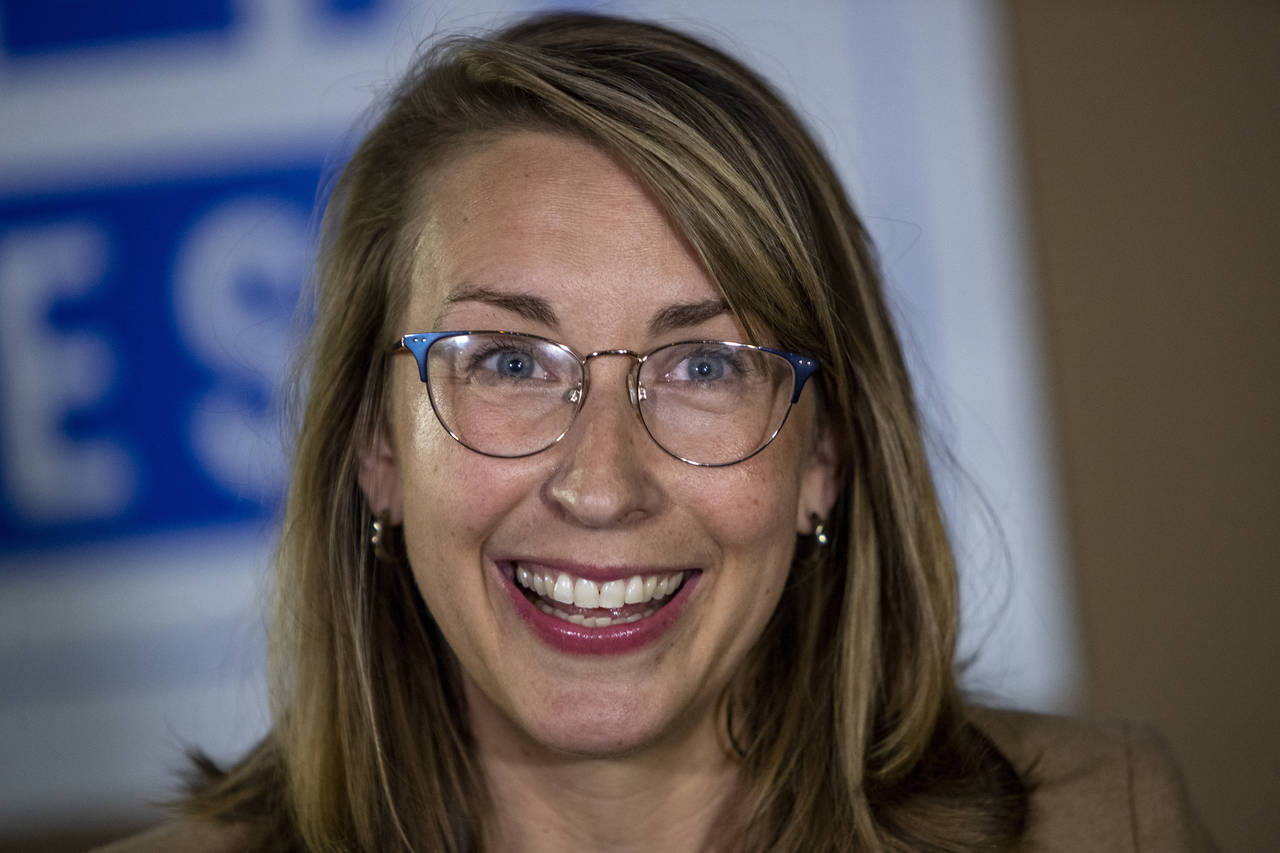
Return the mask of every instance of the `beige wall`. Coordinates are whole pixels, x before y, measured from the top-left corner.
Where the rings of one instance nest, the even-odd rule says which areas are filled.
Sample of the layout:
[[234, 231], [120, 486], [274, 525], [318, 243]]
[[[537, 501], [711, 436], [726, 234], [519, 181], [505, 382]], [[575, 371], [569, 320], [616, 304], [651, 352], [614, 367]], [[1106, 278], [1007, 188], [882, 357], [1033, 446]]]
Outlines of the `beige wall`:
[[1093, 712], [1143, 717], [1157, 723], [1170, 738], [1189, 779], [1194, 797], [1224, 851], [1280, 850], [1280, 632], [1275, 623], [1280, 596], [1280, 161], [1280, 2], [1177, 2], [1009, 0], [1042, 313], [1047, 333], [1060, 455], [1087, 661], [1087, 708]]

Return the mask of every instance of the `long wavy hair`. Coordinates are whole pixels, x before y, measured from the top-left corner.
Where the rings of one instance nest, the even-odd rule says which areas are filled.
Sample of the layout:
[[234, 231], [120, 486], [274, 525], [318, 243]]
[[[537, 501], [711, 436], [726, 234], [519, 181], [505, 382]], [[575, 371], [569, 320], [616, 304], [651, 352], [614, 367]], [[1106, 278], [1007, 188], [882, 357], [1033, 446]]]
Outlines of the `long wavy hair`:
[[723, 698], [727, 739], [740, 762], [743, 791], [725, 850], [1001, 850], [1013, 846], [1026, 820], [1023, 782], [989, 741], [969, 723], [953, 675], [957, 614], [956, 570], [924, 451], [919, 418], [868, 238], [830, 165], [793, 111], [753, 71], [706, 44], [660, 26], [595, 15], [552, 14], [529, 19], [490, 36], [445, 40], [426, 52], [391, 94], [378, 121], [342, 172], [326, 208], [306, 374], [306, 392], [277, 564], [277, 601], [270, 646], [275, 725], [263, 742], [227, 771], [198, 758], [202, 773], [182, 806], [189, 815], [239, 823], [258, 850], [478, 850], [490, 803], [474, 761], [458, 665], [423, 602], [404, 559], [378, 560], [368, 540], [372, 517], [357, 482], [360, 454], [382, 423], [389, 370], [388, 342], [405, 303], [417, 232], [430, 201], [426, 178], [448, 158], [502, 134], [531, 130], [572, 134], [612, 154], [643, 182], [695, 252], [748, 334], [821, 360], [820, 414], [839, 442], [842, 482], [823, 549], [801, 541], [779, 606]]

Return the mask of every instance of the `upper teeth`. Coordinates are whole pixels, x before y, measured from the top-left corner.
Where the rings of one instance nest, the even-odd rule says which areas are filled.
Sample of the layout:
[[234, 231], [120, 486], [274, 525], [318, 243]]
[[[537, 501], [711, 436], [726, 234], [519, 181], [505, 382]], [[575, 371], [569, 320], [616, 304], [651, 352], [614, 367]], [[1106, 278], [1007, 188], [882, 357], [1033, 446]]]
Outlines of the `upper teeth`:
[[684, 577], [684, 572], [646, 576], [634, 575], [626, 579], [615, 579], [601, 584], [562, 572], [542, 571], [517, 565], [515, 577], [522, 586], [534, 590], [538, 595], [582, 608], [597, 608], [614, 609], [629, 604], [639, 604], [666, 597], [678, 589]]

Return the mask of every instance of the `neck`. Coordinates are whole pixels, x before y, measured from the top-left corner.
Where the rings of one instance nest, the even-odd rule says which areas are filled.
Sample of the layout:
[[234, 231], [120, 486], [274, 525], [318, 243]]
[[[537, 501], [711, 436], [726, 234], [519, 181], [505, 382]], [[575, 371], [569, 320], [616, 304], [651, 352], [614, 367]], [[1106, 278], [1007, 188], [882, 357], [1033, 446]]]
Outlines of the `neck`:
[[545, 851], [662, 851], [669, 853], [701, 851], [710, 848], [713, 832], [738, 781], [738, 764], [719, 743], [712, 714], [705, 724], [681, 736], [618, 756], [587, 757], [556, 752], [537, 744], [502, 721], [479, 721], [473, 709], [477, 754], [494, 811], [485, 828], [485, 849], [534, 853]]

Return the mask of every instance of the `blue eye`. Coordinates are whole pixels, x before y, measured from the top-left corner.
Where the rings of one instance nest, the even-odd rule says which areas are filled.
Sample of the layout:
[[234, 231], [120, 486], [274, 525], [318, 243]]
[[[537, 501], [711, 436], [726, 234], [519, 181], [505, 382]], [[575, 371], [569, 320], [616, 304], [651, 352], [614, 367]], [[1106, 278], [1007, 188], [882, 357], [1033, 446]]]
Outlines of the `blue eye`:
[[553, 376], [546, 368], [547, 358], [537, 351], [518, 347], [513, 347], [509, 345], [489, 346], [478, 351], [468, 359], [468, 374], [477, 380], [491, 382], [497, 381], [520, 382], [536, 380], [552, 380]]
[[704, 381], [713, 381], [723, 378], [727, 370], [726, 359], [722, 356], [707, 354], [699, 354], [685, 360], [684, 369], [688, 379], [695, 382]]
[[487, 361], [486, 366], [504, 378], [531, 378], [536, 368], [536, 363], [531, 354], [514, 350], [505, 350], [494, 354]]

